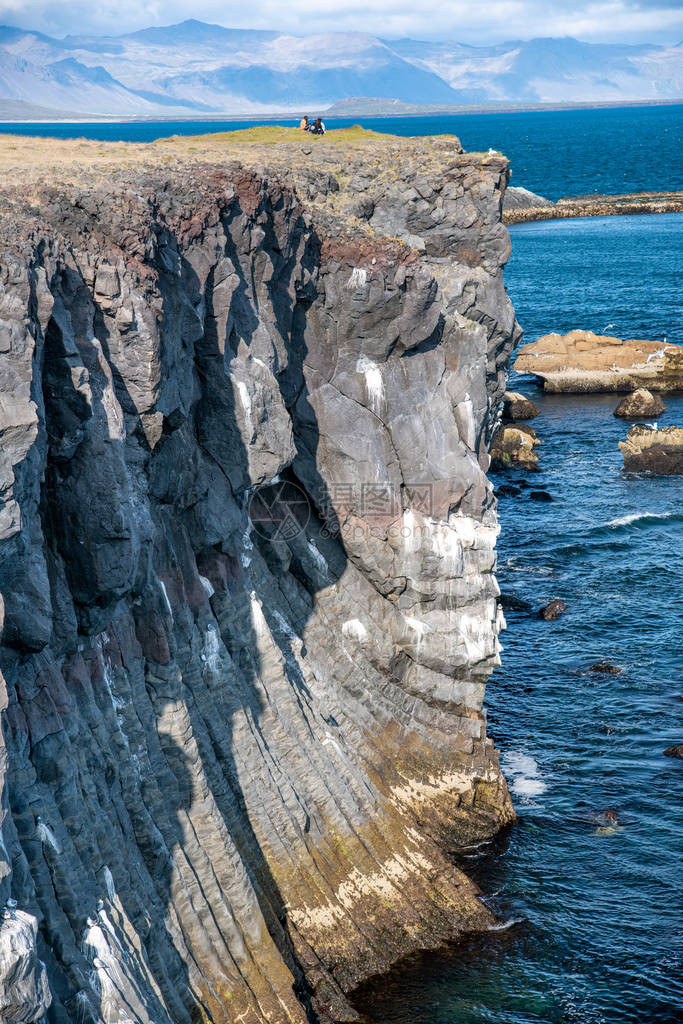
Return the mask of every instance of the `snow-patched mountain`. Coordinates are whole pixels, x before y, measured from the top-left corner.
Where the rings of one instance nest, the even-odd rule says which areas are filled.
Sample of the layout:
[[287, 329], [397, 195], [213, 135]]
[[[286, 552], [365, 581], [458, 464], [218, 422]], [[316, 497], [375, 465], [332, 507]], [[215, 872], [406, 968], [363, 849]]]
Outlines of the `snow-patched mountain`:
[[571, 38], [518, 41], [483, 47], [466, 46], [456, 42], [422, 42], [409, 39], [385, 40], [363, 33], [333, 33], [296, 37], [268, 31], [237, 30], [190, 20], [173, 26], [149, 28], [117, 37], [69, 36], [63, 39], [15, 28], [0, 28], [0, 97], [66, 110], [105, 114], [142, 114], [254, 113], [325, 108], [348, 97], [368, 96], [420, 104], [654, 100], [683, 97], [683, 46], [667, 47], [646, 44], [635, 46], [586, 44]]

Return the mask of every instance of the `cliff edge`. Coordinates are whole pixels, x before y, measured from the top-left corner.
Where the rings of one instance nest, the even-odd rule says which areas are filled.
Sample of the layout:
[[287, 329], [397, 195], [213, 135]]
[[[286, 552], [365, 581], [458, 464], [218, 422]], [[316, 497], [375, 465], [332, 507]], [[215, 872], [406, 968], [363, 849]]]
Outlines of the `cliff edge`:
[[405, 140], [355, 132], [313, 140], [270, 132], [133, 147], [28, 142], [8, 155], [0, 229], [0, 590], [1, 594], [0, 905], [13, 898], [0, 925], [0, 1006], [16, 1021], [174, 1023], [355, 1021], [346, 993], [406, 954], [491, 925], [491, 915], [449, 854], [491, 836], [514, 817], [482, 708], [486, 679], [498, 661], [500, 614], [494, 572], [497, 525], [487, 446], [498, 415], [508, 355], [519, 334], [501, 276], [510, 245], [500, 217], [508, 165], [502, 156], [466, 155], [455, 138]]

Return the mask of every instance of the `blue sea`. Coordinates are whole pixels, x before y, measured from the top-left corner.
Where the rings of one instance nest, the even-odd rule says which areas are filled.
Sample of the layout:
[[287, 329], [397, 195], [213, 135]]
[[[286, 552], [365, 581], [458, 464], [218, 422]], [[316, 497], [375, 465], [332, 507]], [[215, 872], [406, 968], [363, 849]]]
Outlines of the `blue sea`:
[[[677, 105], [529, 112], [496, 113], [419, 117], [391, 117], [325, 118], [327, 128], [346, 127], [359, 122], [368, 129], [405, 136], [451, 133], [459, 136], [467, 151], [501, 150], [511, 159], [512, 181], [554, 200], [564, 196], [658, 190], [683, 189], [683, 105]], [[116, 123], [0, 123], [0, 132], [61, 138], [84, 137], [97, 140], [146, 142], [165, 137], [227, 131], [263, 124], [264, 120], [216, 122], [202, 120]], [[283, 120], [277, 123], [293, 125], [299, 122]]]
[[[546, 396], [531, 379], [512, 374], [510, 386], [532, 397], [541, 413], [532, 423], [541, 439], [541, 472], [525, 479], [554, 498], [542, 503], [530, 499], [528, 486], [517, 496], [500, 496], [499, 581], [503, 592], [529, 604], [530, 611], [508, 611], [502, 666], [489, 681], [486, 699], [490, 731], [498, 745], [519, 818], [507, 835], [462, 860], [504, 927], [458, 949], [420, 955], [357, 995], [370, 1024], [674, 1024], [683, 1020], [683, 762], [663, 756], [664, 748], [683, 741], [683, 478], [628, 478], [616, 443], [627, 434], [628, 424], [614, 417], [615, 396]], [[514, 226], [506, 283], [528, 342], [549, 331], [580, 327], [622, 336], [660, 339], [683, 344], [683, 213], [648, 216], [550, 221]], [[683, 188], [683, 105], [548, 113], [472, 115], [446, 118], [362, 119], [365, 126], [407, 135], [455, 131], [468, 149], [501, 149], [511, 158], [513, 181], [549, 196]], [[12, 127], [18, 131], [140, 140], [164, 134], [224, 130], [225, 125], [187, 123]], [[539, 620], [536, 609], [554, 597], [564, 598], [569, 610], [554, 623]], [[667, 397], [661, 424], [683, 424], [683, 395]], [[621, 667], [617, 676], [589, 671], [601, 659]], [[495, 478], [496, 487], [521, 478], [502, 474]]]
[[[528, 487], [516, 496], [500, 496], [499, 580], [502, 592], [529, 603], [530, 612], [508, 611], [502, 666], [489, 681], [486, 700], [490, 732], [498, 745], [519, 818], [509, 834], [461, 861], [506, 927], [457, 951], [418, 957], [381, 982], [362, 991], [359, 1004], [373, 1024], [670, 1024], [683, 1021], [683, 762], [662, 755], [666, 747], [683, 741], [683, 478], [626, 477], [617, 445], [630, 425], [612, 416], [619, 397], [545, 395], [531, 378], [511, 374], [510, 387], [531, 396], [541, 413], [532, 423], [540, 438], [540, 474], [494, 474], [495, 486], [523, 481], [552, 495], [553, 502], [531, 501]], [[582, 327], [627, 336], [683, 342], [683, 213], [649, 216], [549, 221], [514, 226], [507, 287], [529, 341], [549, 331]], [[556, 596], [565, 600], [569, 610], [554, 623], [538, 619], [536, 610]], [[659, 425], [683, 424], [683, 395], [669, 396]], [[618, 676], [591, 672], [591, 665], [606, 660], [623, 669]]]

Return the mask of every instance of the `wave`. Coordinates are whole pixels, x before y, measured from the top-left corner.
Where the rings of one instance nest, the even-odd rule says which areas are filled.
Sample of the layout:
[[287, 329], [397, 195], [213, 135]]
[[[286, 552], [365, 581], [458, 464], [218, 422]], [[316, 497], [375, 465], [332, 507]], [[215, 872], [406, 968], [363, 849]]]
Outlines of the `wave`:
[[513, 917], [503, 921], [488, 926], [487, 931], [503, 931], [509, 929], [515, 925], [523, 922], [524, 918], [519, 917], [517, 918]]
[[506, 751], [502, 757], [502, 765], [504, 773], [508, 781], [510, 790], [524, 802], [529, 803], [533, 797], [539, 796], [546, 791], [548, 787], [534, 758], [527, 754], [517, 751]]
[[683, 514], [679, 512], [655, 513], [646, 512], [642, 513], [634, 513], [612, 519], [604, 525], [611, 528], [616, 528], [631, 525], [635, 523], [641, 523], [644, 525], [664, 520], [669, 520], [675, 522], [683, 522]]

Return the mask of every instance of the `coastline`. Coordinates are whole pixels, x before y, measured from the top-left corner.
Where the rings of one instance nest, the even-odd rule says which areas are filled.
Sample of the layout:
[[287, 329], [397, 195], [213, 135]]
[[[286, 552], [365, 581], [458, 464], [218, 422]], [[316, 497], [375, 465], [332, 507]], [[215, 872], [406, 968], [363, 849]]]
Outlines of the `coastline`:
[[573, 197], [563, 197], [551, 206], [535, 207], [531, 206], [525, 209], [509, 209], [503, 211], [503, 223], [507, 226], [535, 221], [619, 215], [633, 215], [683, 212], [683, 190], [658, 193], [649, 192], [612, 195], [589, 195]]
[[[335, 105], [320, 110], [329, 119], [347, 119], [353, 117], [393, 118], [419, 118], [433, 116], [459, 116], [510, 113], [556, 112], [570, 110], [626, 109], [638, 107], [658, 107], [683, 105], [683, 97], [673, 99], [609, 101], [521, 104], [494, 104], [430, 106], [393, 110], [383, 109], [373, 110], [352, 107], [335, 109]], [[266, 113], [223, 113], [187, 115], [132, 116], [88, 113], [78, 116], [74, 113], [68, 118], [14, 118], [0, 119], [0, 126], [20, 124], [121, 124], [238, 122], [271, 122], [280, 120], [297, 121], [309, 108], [304, 109]]]

